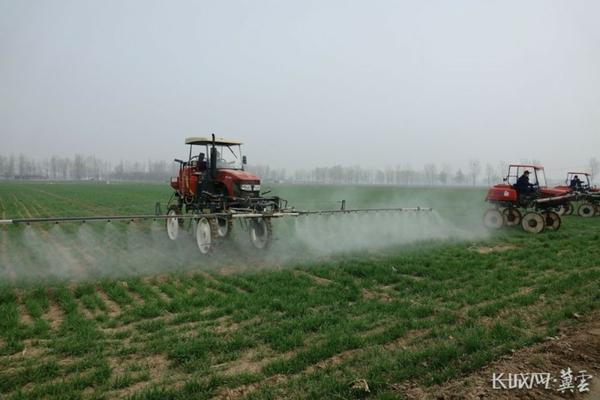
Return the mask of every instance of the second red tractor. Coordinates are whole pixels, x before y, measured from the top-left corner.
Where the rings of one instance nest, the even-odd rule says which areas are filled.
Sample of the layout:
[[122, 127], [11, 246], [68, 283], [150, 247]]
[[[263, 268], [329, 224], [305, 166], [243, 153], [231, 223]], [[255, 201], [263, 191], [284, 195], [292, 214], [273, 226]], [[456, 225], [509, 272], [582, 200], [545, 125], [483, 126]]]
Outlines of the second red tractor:
[[[556, 230], [561, 227], [561, 219], [558, 211], [566, 204], [575, 197], [570, 190], [562, 188], [548, 188], [546, 181], [544, 167], [540, 165], [522, 164], [514, 164], [509, 166], [508, 173], [503, 182], [490, 188], [486, 196], [486, 201], [494, 206], [486, 211], [484, 215], [484, 223], [487, 227], [496, 229], [505, 226], [514, 226], [520, 224], [525, 231], [533, 233], [539, 233], [545, 229]], [[526, 193], [519, 193], [516, 185], [519, 178], [526, 172], [529, 171], [530, 190]]]

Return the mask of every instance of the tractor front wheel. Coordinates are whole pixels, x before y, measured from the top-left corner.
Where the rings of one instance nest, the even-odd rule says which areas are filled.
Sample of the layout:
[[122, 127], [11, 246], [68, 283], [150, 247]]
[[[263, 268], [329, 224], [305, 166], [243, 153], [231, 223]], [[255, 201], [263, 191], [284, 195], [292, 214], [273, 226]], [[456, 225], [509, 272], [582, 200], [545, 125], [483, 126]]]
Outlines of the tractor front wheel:
[[543, 231], [545, 227], [545, 221], [542, 215], [536, 212], [529, 212], [523, 216], [521, 224], [523, 229], [527, 232], [532, 233], [539, 233]]
[[206, 254], [210, 253], [214, 249], [217, 239], [218, 224], [215, 220], [211, 218], [202, 217], [196, 222], [196, 226], [195, 235], [197, 244], [199, 249], [202, 254]]
[[596, 210], [593, 204], [588, 203], [584, 203], [579, 206], [578, 211], [578, 215], [585, 218], [593, 217], [595, 215], [596, 211]]
[[558, 230], [561, 226], [561, 218], [556, 212], [550, 211], [542, 213], [544, 220], [546, 228], [550, 230]]
[[265, 249], [269, 246], [272, 240], [272, 224], [269, 218], [258, 218], [252, 219], [249, 223], [249, 228], [250, 240], [254, 247], [260, 250]]
[[519, 210], [515, 208], [506, 208], [503, 212], [503, 221], [504, 225], [509, 226], [515, 226], [521, 223], [522, 217], [522, 216]]
[[495, 209], [490, 209], [485, 212], [483, 219], [484, 226], [490, 229], [500, 229], [503, 225], [503, 218], [502, 214], [499, 210]]
[[168, 209], [167, 215], [170, 217], [166, 219], [166, 224], [168, 237], [172, 240], [176, 240], [179, 232], [179, 228], [183, 226], [183, 219], [177, 217], [181, 215], [181, 208], [176, 205], [171, 205]]

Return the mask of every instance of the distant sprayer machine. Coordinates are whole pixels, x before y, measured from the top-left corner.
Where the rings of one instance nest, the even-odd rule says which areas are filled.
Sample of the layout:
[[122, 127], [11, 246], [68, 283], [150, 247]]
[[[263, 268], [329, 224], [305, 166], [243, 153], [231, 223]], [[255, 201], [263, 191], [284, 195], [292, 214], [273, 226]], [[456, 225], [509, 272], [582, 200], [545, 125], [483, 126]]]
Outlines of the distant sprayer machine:
[[0, 219], [0, 224], [20, 224], [102, 221], [166, 220], [167, 236], [172, 240], [178, 240], [181, 230], [185, 229], [191, 232], [201, 253], [207, 254], [213, 251], [219, 243], [231, 237], [235, 220], [240, 221], [241, 228], [247, 231], [252, 245], [258, 249], [267, 249], [273, 240], [273, 218], [380, 212], [431, 212], [431, 208], [405, 208], [401, 207], [346, 209], [344, 200], [340, 209], [334, 210], [297, 210], [287, 205], [287, 201], [277, 196], [268, 196], [269, 192], [263, 192], [260, 178], [246, 171], [246, 157], [242, 153], [242, 141], [217, 138], [214, 134], [210, 137], [188, 137], [184, 143], [189, 146], [188, 160], [174, 159], [179, 165], [178, 175], [170, 180], [170, 185], [174, 191], [167, 205], [166, 215], [160, 211], [160, 203], [157, 203], [154, 214], [135, 215], [87, 216]]

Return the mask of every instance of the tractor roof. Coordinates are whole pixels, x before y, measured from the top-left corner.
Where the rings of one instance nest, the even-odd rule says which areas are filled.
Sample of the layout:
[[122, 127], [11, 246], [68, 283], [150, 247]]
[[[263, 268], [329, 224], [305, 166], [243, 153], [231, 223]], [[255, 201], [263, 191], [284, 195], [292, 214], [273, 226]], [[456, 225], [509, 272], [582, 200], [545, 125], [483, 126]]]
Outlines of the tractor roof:
[[512, 164], [508, 167], [515, 167], [530, 168], [538, 170], [542, 170], [545, 168], [541, 165], [527, 164]]
[[[185, 139], [185, 144], [198, 145], [208, 145], [212, 144], [212, 139], [208, 137], [189, 137]], [[215, 144], [224, 145], [241, 145], [242, 142], [235, 140], [231, 140], [218, 137], [215, 140]]]
[[571, 175], [577, 175], [590, 176], [592, 175], [586, 172], [569, 172], [566, 174]]

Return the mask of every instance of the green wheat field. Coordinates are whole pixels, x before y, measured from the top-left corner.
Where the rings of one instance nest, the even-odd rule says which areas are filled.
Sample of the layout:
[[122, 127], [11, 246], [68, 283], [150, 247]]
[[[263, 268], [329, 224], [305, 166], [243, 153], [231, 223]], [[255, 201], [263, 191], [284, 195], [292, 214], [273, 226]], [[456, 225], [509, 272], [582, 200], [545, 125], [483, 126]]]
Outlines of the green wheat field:
[[[403, 398], [399, 387], [408, 382], [426, 389], [475, 371], [513, 350], [529, 346], [556, 333], [559, 327], [578, 325], [576, 316], [596, 313], [600, 304], [600, 218], [564, 217], [561, 230], [532, 236], [515, 227], [490, 233], [481, 228], [484, 189], [271, 185], [272, 192], [285, 198], [298, 209], [336, 209], [343, 198], [349, 207], [406, 206], [434, 207], [434, 213], [391, 215], [385, 214], [275, 221], [275, 241], [267, 252], [250, 249], [245, 232], [237, 225], [231, 243], [223, 243], [211, 256], [201, 256], [189, 234], [174, 243], [168, 239], [162, 222], [66, 224], [0, 228], [0, 399], [146, 399]], [[0, 217], [152, 214], [158, 200], [164, 209], [171, 192], [167, 184], [101, 183], [0, 182]], [[359, 378], [369, 383], [368, 393], [351, 384]]]

